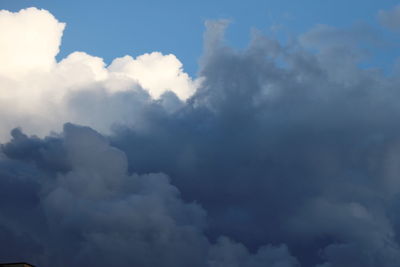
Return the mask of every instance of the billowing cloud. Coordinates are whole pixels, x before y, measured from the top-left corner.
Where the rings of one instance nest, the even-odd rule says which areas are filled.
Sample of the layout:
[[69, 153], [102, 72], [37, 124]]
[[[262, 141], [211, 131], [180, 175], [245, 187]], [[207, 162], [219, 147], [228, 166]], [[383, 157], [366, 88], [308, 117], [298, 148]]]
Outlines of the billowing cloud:
[[[74, 52], [60, 62], [56, 62], [55, 57], [60, 49], [62, 33], [66, 24], [58, 22], [48, 11], [32, 8], [28, 8], [15, 13], [4, 10], [0, 12], [0, 59], [2, 63], [0, 67], [0, 119], [5, 122], [0, 126], [0, 140], [9, 140], [8, 130], [23, 124], [27, 132], [44, 136], [52, 130], [60, 130], [64, 121], [70, 121], [78, 123], [85, 123], [95, 128], [105, 131], [113, 125], [110, 121], [104, 121], [97, 125], [96, 121], [92, 119], [90, 114], [76, 116], [69, 100], [72, 94], [94, 90], [104, 90], [109, 96], [119, 92], [134, 91], [141, 91], [154, 99], [158, 99], [165, 93], [171, 91], [183, 102], [192, 95], [200, 84], [200, 80], [195, 81], [183, 71], [181, 62], [173, 55], [164, 55], [158, 52], [147, 54], [134, 58], [127, 56], [116, 59], [107, 67], [102, 58], [92, 56], [82, 52]], [[103, 116], [113, 116], [112, 121], [118, 121], [120, 112], [105, 113], [98, 107], [95, 112], [101, 112]], [[121, 111], [125, 108], [114, 105], [112, 109]]]
[[[398, 104], [400, 80], [379, 70], [359, 67], [365, 48], [358, 45], [377, 40], [374, 31], [366, 27], [342, 30], [326, 26], [318, 26], [286, 45], [256, 33], [247, 49], [238, 51], [225, 44], [223, 36], [228, 21], [211, 21], [206, 23], [205, 46], [198, 79], [192, 79], [182, 72], [182, 65], [174, 56], [155, 53], [117, 59], [108, 67], [100, 58], [77, 52], [54, 64], [49, 73], [37, 75], [24, 74], [23, 79], [2, 78], [3, 89], [19, 93], [34, 87], [42, 93], [38, 95], [11, 94], [5, 104], [1, 129], [5, 131], [17, 124], [23, 129], [11, 130], [11, 140], [2, 143], [0, 157], [0, 187], [6, 192], [0, 195], [0, 240], [7, 243], [0, 256], [5, 261], [26, 260], [41, 266], [147, 266], [256, 267], [260, 266], [287, 267], [304, 266], [309, 267], [395, 267], [400, 260], [399, 174], [400, 152], [400, 109]], [[148, 76], [154, 69], [157, 74], [151, 80]]]
[[224, 237], [213, 246], [204, 234], [206, 223], [206, 212], [199, 204], [184, 202], [180, 197], [179, 189], [169, 183], [169, 178], [163, 173], [151, 173], [139, 175], [135, 173], [128, 174], [128, 165], [125, 153], [109, 144], [105, 137], [87, 127], [65, 124], [63, 134], [42, 139], [27, 136], [17, 129], [12, 132], [13, 139], [2, 147], [0, 186], [10, 192], [0, 197], [2, 210], [0, 217], [2, 243], [7, 245], [1, 248], [0, 257], [5, 261], [28, 260], [42, 266], [208, 266], [261, 266], [266, 262], [280, 266], [296, 266], [297, 262], [289, 253], [285, 246], [275, 247], [270, 246], [261, 248], [256, 254], [250, 254], [242, 244], [233, 242]]
[[[138, 172], [163, 172], [169, 174], [173, 183], [180, 189], [184, 198], [189, 201], [197, 200], [207, 210], [210, 220], [207, 233], [213, 239], [222, 234], [232, 237], [254, 250], [266, 244], [285, 244], [303, 266], [392, 266], [400, 260], [400, 252], [397, 237], [397, 216], [390, 215], [398, 209], [396, 205], [399, 189], [397, 180], [398, 128], [395, 122], [400, 115], [398, 107], [398, 78], [389, 77], [374, 69], [362, 69], [357, 66], [358, 61], [351, 62], [335, 58], [338, 53], [325, 53], [325, 45], [316, 52], [309, 52], [308, 47], [297, 41], [286, 47], [264, 36], [256, 36], [247, 50], [235, 51], [223, 43], [207, 46], [201, 72], [204, 82], [186, 106], [170, 116], [155, 107], [143, 114], [147, 122], [146, 128], [119, 128], [111, 137], [112, 143], [126, 152], [131, 170]], [[216, 26], [210, 27], [206, 36], [212, 36], [212, 41], [223, 40], [220, 21]], [[355, 42], [345, 43], [357, 49]], [[333, 41], [340, 34], [334, 31]], [[329, 47], [338, 46], [333, 42]], [[309, 34], [299, 39], [309, 38]]]
[[[159, 98], [165, 91], [173, 91], [180, 99], [186, 99], [193, 95], [196, 85], [187, 74], [182, 71], [182, 63], [172, 54], [165, 56], [155, 51], [154, 53], [141, 55], [135, 59], [129, 56], [126, 56], [122, 58], [115, 59], [109, 67], [109, 70], [114, 73], [121, 75], [125, 75], [139, 83], [144, 88], [148, 88], [149, 94], [155, 98]], [[153, 77], [155, 73], [158, 73], [157, 77]]]
[[2, 63], [0, 67], [0, 75], [12, 78], [32, 72], [34, 73], [50, 71], [55, 65], [55, 57], [58, 53], [62, 35], [65, 25], [64, 23], [59, 23], [54, 16], [45, 10], [40, 10], [33, 8], [28, 8], [17, 13], [13, 13], [6, 10], [0, 10], [0, 27], [1, 31], [0, 38], [0, 60]]

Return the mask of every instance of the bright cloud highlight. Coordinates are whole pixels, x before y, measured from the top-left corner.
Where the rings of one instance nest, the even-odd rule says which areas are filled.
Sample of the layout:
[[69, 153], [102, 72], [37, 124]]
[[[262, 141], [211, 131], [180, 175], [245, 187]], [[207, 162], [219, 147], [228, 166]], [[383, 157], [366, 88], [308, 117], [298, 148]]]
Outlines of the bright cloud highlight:
[[[113, 113], [116, 117], [110, 119], [107, 123], [98, 123], [90, 118], [93, 114], [75, 116], [69, 101], [72, 94], [89, 90], [102, 90], [108, 94], [114, 94], [118, 92], [137, 90], [146, 92], [151, 99], [158, 99], [165, 93], [169, 91], [174, 93], [182, 102], [193, 95], [200, 83], [199, 80], [193, 80], [182, 68], [182, 64], [173, 54], [165, 55], [158, 52], [147, 54], [133, 58], [129, 56], [117, 58], [107, 67], [102, 58], [89, 55], [83, 52], [74, 52], [59, 62], [54, 59], [58, 53], [65, 24], [60, 22], [51, 14], [47, 11], [34, 8], [28, 8], [15, 13], [4, 10], [0, 12], [0, 59], [2, 63], [0, 67], [0, 119], [5, 122], [0, 126], [0, 141], [9, 139], [9, 130], [22, 124], [27, 132], [38, 134], [43, 136], [53, 130], [61, 130], [63, 120], [78, 123], [85, 123], [97, 129], [107, 131], [118, 118], [119, 113]], [[122, 108], [115, 105], [114, 110]], [[95, 111], [102, 113], [101, 108]], [[110, 116], [109, 112], [103, 116]]]

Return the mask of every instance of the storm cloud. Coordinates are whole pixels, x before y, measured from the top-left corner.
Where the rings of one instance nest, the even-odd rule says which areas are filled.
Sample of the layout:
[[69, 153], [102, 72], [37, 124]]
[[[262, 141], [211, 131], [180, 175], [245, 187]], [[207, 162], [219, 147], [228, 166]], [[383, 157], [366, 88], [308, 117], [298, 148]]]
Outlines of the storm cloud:
[[[65, 123], [61, 131], [47, 123], [34, 125], [54, 133], [37, 136], [25, 133], [23, 124], [11, 131], [11, 139], [2, 143], [0, 157], [0, 185], [3, 192], [0, 197], [0, 239], [3, 244], [0, 255], [5, 261], [24, 260], [43, 266], [150, 266], [255, 267], [259, 266], [284, 267], [304, 266], [327, 267], [392, 267], [400, 263], [400, 205], [400, 135], [399, 118], [400, 81], [396, 75], [389, 75], [378, 69], [359, 67], [366, 57], [365, 45], [378, 48], [382, 43], [376, 30], [366, 25], [343, 29], [320, 25], [286, 44], [258, 33], [254, 34], [247, 48], [239, 51], [228, 46], [223, 39], [228, 21], [207, 21], [204, 39], [204, 51], [198, 77], [193, 79], [185, 75], [174, 57], [155, 53], [136, 58], [123, 57], [105, 68], [100, 59], [83, 54], [74, 54], [57, 64], [99, 64], [107, 79], [76, 84], [64, 92], [60, 102], [53, 102], [48, 105], [68, 115], [54, 117], [57, 123]], [[172, 66], [174, 81], [163, 88], [164, 80], [148, 79], [138, 69], [141, 61], [150, 58]], [[192, 88], [184, 98], [179, 94], [188, 83]], [[50, 72], [55, 87], [60, 77]], [[123, 90], [112, 90], [111, 84], [123, 86]], [[155, 73], [163, 73], [163, 66]]]
[[280, 266], [296, 266], [297, 261], [289, 254], [286, 246], [264, 246], [252, 255], [243, 245], [222, 236], [214, 245], [210, 243], [204, 233], [206, 225], [206, 211], [197, 203], [183, 201], [177, 188], [171, 184], [169, 178], [164, 173], [129, 174], [127, 159], [125, 153], [109, 144], [105, 138], [90, 128], [70, 124], [66, 124], [61, 135], [40, 139], [33, 137], [28, 137], [19, 130], [14, 130], [11, 142], [3, 145], [1, 185], [4, 192], [1, 197], [2, 212], [1, 216], [2, 248], [0, 256], [4, 261], [14, 261], [20, 258], [45, 266], [236, 266], [261, 266], [266, 262]]

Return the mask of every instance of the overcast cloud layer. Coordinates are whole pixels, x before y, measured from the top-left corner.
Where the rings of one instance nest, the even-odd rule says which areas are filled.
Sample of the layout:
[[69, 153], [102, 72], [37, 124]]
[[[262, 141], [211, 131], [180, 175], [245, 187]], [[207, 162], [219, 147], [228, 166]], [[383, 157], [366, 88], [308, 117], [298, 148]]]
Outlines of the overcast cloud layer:
[[[395, 67], [389, 76], [378, 69], [359, 68], [359, 63], [367, 57], [365, 46], [381, 47], [383, 42], [376, 30], [364, 25], [343, 29], [320, 25], [285, 45], [255, 32], [248, 48], [238, 52], [225, 44], [223, 35], [228, 21], [207, 21], [204, 39], [204, 52], [198, 78], [189, 77], [176, 57], [155, 52], [134, 58], [127, 56], [115, 59], [108, 67], [98, 58], [78, 51], [59, 62], [55, 61], [65, 24], [59, 22], [47, 11], [31, 8], [15, 13], [0, 11], [0, 139], [2, 143], [0, 153], [0, 259], [6, 261], [27, 261], [42, 267], [58, 266], [229, 267], [396, 267], [400, 261], [400, 107], [400, 82]], [[396, 9], [377, 13], [382, 24], [394, 29]]]

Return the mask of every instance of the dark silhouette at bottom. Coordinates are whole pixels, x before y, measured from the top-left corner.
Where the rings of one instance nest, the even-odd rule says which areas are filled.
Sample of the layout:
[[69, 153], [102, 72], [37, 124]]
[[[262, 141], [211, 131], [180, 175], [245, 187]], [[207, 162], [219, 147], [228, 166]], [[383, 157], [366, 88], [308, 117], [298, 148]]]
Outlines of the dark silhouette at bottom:
[[0, 267], [36, 267], [32, 265], [24, 262], [18, 262], [16, 263], [6, 263], [0, 264]]

